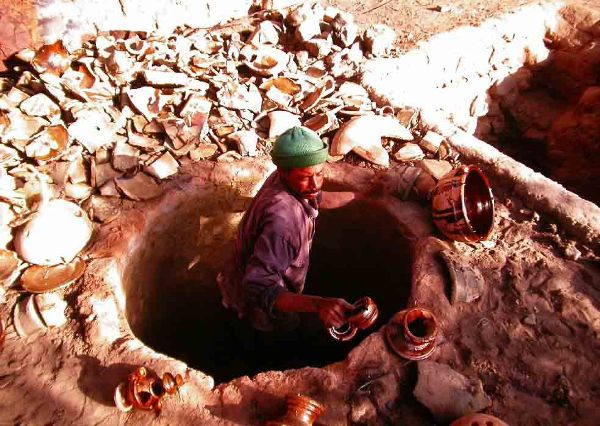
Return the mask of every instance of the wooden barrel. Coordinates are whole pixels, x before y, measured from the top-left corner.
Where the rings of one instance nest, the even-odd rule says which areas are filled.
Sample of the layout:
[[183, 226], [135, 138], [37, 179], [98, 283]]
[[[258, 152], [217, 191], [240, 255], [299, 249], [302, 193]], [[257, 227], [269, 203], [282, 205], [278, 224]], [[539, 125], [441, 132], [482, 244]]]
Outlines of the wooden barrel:
[[492, 232], [494, 224], [494, 200], [488, 179], [478, 167], [473, 165], [459, 167], [450, 172], [439, 181], [432, 194], [432, 213], [434, 222], [443, 234], [450, 239], [463, 242], [476, 242], [488, 239]]

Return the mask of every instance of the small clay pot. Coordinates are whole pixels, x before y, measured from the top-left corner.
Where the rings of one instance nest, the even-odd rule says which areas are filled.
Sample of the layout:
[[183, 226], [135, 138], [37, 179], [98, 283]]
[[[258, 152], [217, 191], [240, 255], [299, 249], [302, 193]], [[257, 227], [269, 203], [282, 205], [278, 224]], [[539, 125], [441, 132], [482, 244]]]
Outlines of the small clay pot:
[[450, 426], [508, 426], [508, 424], [497, 418], [493, 416], [487, 414], [479, 413], [475, 413], [464, 416], [452, 422]]
[[323, 406], [314, 400], [306, 396], [299, 394], [285, 396], [286, 400], [287, 410], [284, 416], [276, 420], [267, 421], [266, 426], [311, 426], [316, 420], [325, 410]]
[[401, 357], [411, 360], [422, 360], [427, 358], [432, 354], [436, 347], [436, 343], [438, 335], [438, 323], [433, 313], [425, 309], [419, 308], [413, 308], [407, 310], [401, 311], [394, 316], [386, 327], [385, 334], [386, 340], [393, 351]]
[[356, 301], [353, 305], [355, 309], [353, 314], [347, 318], [347, 323], [338, 328], [334, 327], [330, 327], [329, 330], [330, 335], [336, 340], [341, 341], [347, 341], [353, 338], [359, 329], [361, 330], [369, 328], [376, 322], [378, 315], [378, 308], [372, 299], [367, 296]]
[[487, 178], [477, 166], [469, 165], [455, 169], [442, 178], [435, 187], [432, 194], [432, 211], [434, 223], [446, 237], [452, 240], [463, 242], [478, 242], [488, 239], [492, 232], [494, 223], [494, 198]]
[[127, 377], [127, 382], [119, 384], [115, 390], [114, 397], [116, 406], [122, 411], [126, 412], [132, 409], [160, 412], [162, 408], [162, 398], [167, 394], [174, 394], [183, 383], [183, 378], [178, 374], [174, 376], [168, 372], [163, 375], [162, 379], [149, 373], [145, 367], [139, 367]]

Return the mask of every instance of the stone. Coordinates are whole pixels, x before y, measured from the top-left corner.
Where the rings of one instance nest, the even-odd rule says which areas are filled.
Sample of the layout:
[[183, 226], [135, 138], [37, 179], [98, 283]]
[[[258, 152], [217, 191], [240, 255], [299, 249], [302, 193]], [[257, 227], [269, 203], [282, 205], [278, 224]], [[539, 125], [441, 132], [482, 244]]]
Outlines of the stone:
[[481, 381], [477, 379], [470, 379], [459, 373], [447, 365], [427, 360], [418, 362], [418, 381], [413, 393], [419, 402], [429, 409], [438, 422], [447, 422], [471, 412], [477, 412], [490, 406], [492, 401], [484, 392]]
[[394, 30], [387, 26], [382, 24], [378, 24], [368, 28], [365, 32], [363, 38], [367, 52], [376, 57], [390, 55], [396, 36]]

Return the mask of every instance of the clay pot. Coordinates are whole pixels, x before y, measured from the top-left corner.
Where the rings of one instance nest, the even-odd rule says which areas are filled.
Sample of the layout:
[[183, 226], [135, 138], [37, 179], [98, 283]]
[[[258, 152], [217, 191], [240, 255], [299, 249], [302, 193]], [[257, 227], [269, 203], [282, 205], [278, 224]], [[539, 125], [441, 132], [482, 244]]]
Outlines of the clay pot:
[[174, 394], [183, 383], [182, 377], [178, 374], [175, 376], [169, 373], [164, 373], [162, 379], [149, 373], [145, 367], [140, 367], [127, 377], [127, 382], [119, 384], [115, 390], [114, 397], [116, 406], [122, 411], [127, 412], [134, 408], [141, 410], [160, 412], [162, 408], [162, 398], [168, 394]]
[[486, 240], [492, 232], [494, 223], [494, 201], [492, 192], [487, 178], [477, 166], [469, 165], [455, 169], [441, 179], [433, 191], [432, 198], [432, 211], [434, 223], [447, 238], [462, 242], [476, 242]]
[[322, 405], [308, 397], [300, 394], [286, 396], [287, 411], [284, 416], [276, 420], [267, 421], [266, 426], [311, 426], [316, 420], [325, 410]]
[[329, 330], [330, 335], [336, 340], [341, 341], [346, 341], [352, 339], [356, 334], [359, 329], [363, 330], [372, 326], [378, 318], [378, 309], [373, 300], [368, 297], [364, 297], [354, 303], [355, 310], [353, 314], [348, 318], [348, 322], [343, 326], [338, 328], [334, 327], [330, 327]]
[[432, 354], [435, 349], [438, 335], [438, 323], [433, 313], [425, 309], [419, 308], [414, 308], [401, 311], [394, 316], [386, 327], [385, 333], [388, 344], [395, 353], [404, 358], [411, 360], [422, 360], [427, 358]]
[[508, 424], [497, 418], [493, 416], [487, 414], [479, 413], [475, 413], [464, 416], [452, 422], [450, 426], [508, 426]]

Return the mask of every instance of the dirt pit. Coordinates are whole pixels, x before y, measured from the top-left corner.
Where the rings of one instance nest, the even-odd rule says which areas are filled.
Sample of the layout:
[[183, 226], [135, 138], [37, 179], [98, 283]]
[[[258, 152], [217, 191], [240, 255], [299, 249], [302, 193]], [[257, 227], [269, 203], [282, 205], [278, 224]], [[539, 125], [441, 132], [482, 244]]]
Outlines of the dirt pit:
[[134, 334], [153, 349], [181, 360], [213, 377], [217, 383], [267, 370], [282, 370], [307, 366], [319, 367], [339, 361], [369, 333], [383, 324], [396, 312], [404, 307], [410, 291], [410, 242], [403, 237], [394, 219], [380, 203], [369, 199], [351, 203], [339, 209], [321, 211], [317, 221], [317, 229], [311, 256], [311, 266], [305, 289], [306, 294], [340, 297], [352, 302], [368, 294], [378, 305], [381, 314], [375, 328], [361, 332], [355, 339], [342, 343], [333, 340], [319, 322], [317, 317], [308, 315], [309, 332], [294, 331], [277, 337], [276, 341], [264, 341], [251, 330], [244, 320], [239, 320], [233, 312], [222, 307], [221, 298], [215, 278], [230, 255], [235, 234], [232, 222], [241, 217], [240, 210], [248, 201], [224, 193], [222, 188], [187, 200], [164, 211], [133, 257], [124, 275], [128, 277], [126, 288], [128, 320]]

